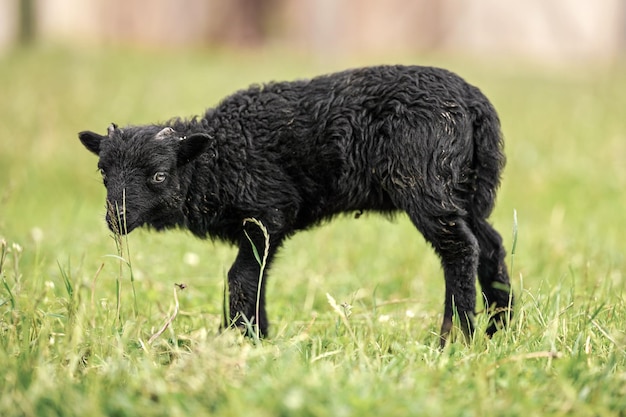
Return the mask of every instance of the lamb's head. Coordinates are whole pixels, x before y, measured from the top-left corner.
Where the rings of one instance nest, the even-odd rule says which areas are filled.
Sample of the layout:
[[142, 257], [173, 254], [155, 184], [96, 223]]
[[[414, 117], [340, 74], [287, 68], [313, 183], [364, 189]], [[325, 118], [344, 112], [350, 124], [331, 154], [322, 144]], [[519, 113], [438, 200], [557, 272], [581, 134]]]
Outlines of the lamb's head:
[[109, 128], [106, 137], [90, 131], [79, 132], [79, 139], [88, 150], [99, 156], [98, 164], [107, 192], [107, 222], [112, 232], [125, 234], [142, 225], [148, 225], [158, 229], [162, 229], [178, 225], [182, 220], [185, 195], [185, 177], [187, 164], [206, 151], [211, 137], [203, 133], [196, 133], [184, 137], [169, 127], [157, 126], [146, 126], [119, 128], [113, 123]]

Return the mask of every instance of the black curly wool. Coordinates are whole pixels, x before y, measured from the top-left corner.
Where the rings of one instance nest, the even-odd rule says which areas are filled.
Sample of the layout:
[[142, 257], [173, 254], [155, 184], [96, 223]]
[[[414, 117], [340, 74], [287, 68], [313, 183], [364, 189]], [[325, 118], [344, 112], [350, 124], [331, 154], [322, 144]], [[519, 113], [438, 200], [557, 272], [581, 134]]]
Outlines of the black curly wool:
[[[80, 139], [87, 148], [99, 156], [110, 210], [107, 219], [112, 230], [124, 233], [143, 225], [159, 229], [185, 227], [197, 236], [222, 239], [239, 246], [239, 253], [228, 275], [230, 300], [227, 322], [241, 325], [246, 320], [258, 325], [262, 334], [267, 332], [263, 287], [260, 305], [256, 306], [259, 268], [243, 225], [244, 218], [253, 218], [265, 224], [270, 237], [268, 268], [283, 239], [341, 213], [371, 211], [386, 213], [405, 211], [415, 226], [432, 245], [442, 261], [446, 287], [442, 345], [452, 326], [453, 313], [457, 311], [464, 334], [472, 335], [476, 299], [475, 276], [479, 279], [487, 307], [492, 307], [493, 319], [487, 331], [491, 335], [507, 318], [511, 300], [501, 237], [486, 220], [491, 213], [505, 160], [498, 117], [492, 105], [479, 90], [447, 70], [426, 67], [384, 66], [351, 70], [296, 82], [278, 82], [252, 87], [229, 96], [202, 117], [189, 120], [174, 119], [159, 125], [119, 127], [112, 125], [106, 137], [92, 132], [80, 132]], [[260, 252], [264, 247], [264, 237], [255, 225], [245, 227]]]

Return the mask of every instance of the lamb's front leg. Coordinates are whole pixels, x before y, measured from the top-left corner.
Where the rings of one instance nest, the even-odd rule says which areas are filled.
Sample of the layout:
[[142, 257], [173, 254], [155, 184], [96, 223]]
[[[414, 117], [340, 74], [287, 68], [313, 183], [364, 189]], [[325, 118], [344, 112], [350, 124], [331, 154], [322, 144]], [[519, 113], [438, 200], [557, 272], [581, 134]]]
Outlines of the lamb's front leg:
[[[247, 227], [249, 237], [243, 236], [240, 241], [238, 255], [228, 274], [229, 307], [227, 312], [225, 307], [225, 327], [235, 326], [246, 331], [248, 336], [254, 336], [258, 327], [260, 337], [267, 335], [268, 323], [265, 308], [265, 276], [261, 277], [261, 265], [254, 254], [253, 243], [262, 262], [265, 249], [265, 238], [260, 230], [255, 230], [251, 227]], [[265, 262], [263, 276], [267, 272], [278, 245], [271, 242]]]

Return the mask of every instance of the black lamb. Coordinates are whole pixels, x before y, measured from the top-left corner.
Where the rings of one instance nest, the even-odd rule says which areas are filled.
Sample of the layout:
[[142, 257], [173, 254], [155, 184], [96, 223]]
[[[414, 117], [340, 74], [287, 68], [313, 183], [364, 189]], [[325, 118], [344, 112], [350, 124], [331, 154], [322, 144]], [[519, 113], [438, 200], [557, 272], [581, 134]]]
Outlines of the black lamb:
[[[378, 66], [344, 71], [307, 80], [256, 85], [229, 96], [202, 116], [186, 120], [177, 118], [161, 124], [119, 128], [113, 123], [105, 136], [86, 130], [78, 135], [85, 148], [99, 156], [99, 166], [107, 191], [107, 222], [112, 231], [124, 234], [144, 224], [158, 230], [176, 227], [186, 228], [200, 238], [217, 238], [237, 245], [240, 250], [228, 274], [229, 305], [224, 324], [242, 326], [251, 322], [262, 335], [267, 335], [264, 280], [260, 281], [260, 266], [254, 255], [251, 240], [260, 254], [267, 250], [266, 271], [284, 240], [297, 231], [309, 228], [340, 213], [370, 211], [388, 214], [403, 210], [440, 257], [445, 277], [445, 308], [440, 340], [443, 347], [451, 330], [455, 311], [465, 336], [473, 335], [476, 298], [475, 277], [480, 281], [484, 302], [492, 316], [487, 331], [489, 336], [508, 321], [512, 299], [501, 236], [486, 220], [492, 211], [505, 160], [499, 119], [494, 108], [480, 90], [445, 69], [414, 66]], [[268, 229], [269, 248], [259, 227], [243, 222], [250, 217], [259, 221]]]

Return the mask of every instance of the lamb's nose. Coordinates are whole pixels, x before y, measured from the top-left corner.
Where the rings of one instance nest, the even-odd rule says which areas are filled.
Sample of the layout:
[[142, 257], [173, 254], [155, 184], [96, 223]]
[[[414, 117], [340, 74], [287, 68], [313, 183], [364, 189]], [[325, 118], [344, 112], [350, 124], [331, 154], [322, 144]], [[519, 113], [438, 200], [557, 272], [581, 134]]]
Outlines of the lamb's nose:
[[125, 206], [121, 206], [115, 202], [107, 201], [107, 215], [108, 215], [112, 218], [121, 218], [125, 217], [126, 213]]

